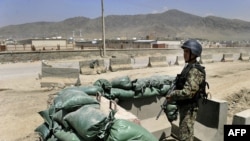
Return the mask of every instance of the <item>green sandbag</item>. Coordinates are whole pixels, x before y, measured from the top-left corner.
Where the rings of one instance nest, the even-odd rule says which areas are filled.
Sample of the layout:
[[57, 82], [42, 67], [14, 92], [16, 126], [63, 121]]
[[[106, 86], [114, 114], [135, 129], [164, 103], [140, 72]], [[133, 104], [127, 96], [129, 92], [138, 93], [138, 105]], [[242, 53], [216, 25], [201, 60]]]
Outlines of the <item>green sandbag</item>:
[[111, 99], [113, 99], [117, 98], [121, 100], [130, 99], [128, 98], [133, 98], [135, 93], [133, 90], [127, 90], [116, 88], [111, 88], [111, 91], [108, 98]]
[[68, 93], [69, 91], [73, 92], [71, 91], [82, 91], [89, 95], [93, 95], [96, 96], [98, 92], [103, 93], [104, 91], [102, 88], [102, 87], [90, 85], [91, 86], [77, 86], [66, 88], [62, 90], [59, 92], [58, 91], [58, 95], [65, 94], [63, 93]]
[[160, 89], [159, 93], [160, 95], [164, 95], [165, 96], [170, 88], [172, 86], [164, 84]]
[[[57, 122], [61, 125], [66, 129], [70, 128], [68, 124], [64, 119], [65, 116], [69, 113], [71, 113], [65, 110], [62, 109], [56, 112], [56, 113], [52, 115], [52, 119]], [[90, 104], [86, 105], [83, 106], [91, 106], [97, 109], [100, 109], [100, 105], [98, 104]]]
[[74, 90], [72, 91], [68, 91], [68, 92], [61, 95], [58, 95], [54, 100], [54, 104], [56, 109], [58, 110], [63, 109], [69, 111], [75, 110], [84, 105], [93, 104], [99, 104], [99, 102], [94, 98], [88, 95], [84, 92], [80, 91], [76, 91]]
[[82, 91], [76, 88], [78, 87], [70, 87], [63, 89], [57, 93], [58, 97], [59, 95], [63, 95], [69, 93], [77, 92], [81, 92]]
[[149, 77], [151, 83], [151, 87], [152, 86], [156, 88], [160, 88], [162, 84], [163, 85], [171, 85], [172, 83], [175, 79], [175, 78], [174, 76], [164, 75], [157, 75]]
[[159, 95], [159, 92], [160, 90], [156, 88], [152, 87], [151, 88], [147, 87], [146, 87], [144, 92], [136, 94], [134, 97], [135, 98], [139, 98], [148, 97], [155, 96]]
[[174, 102], [172, 103], [168, 103], [164, 109], [164, 111], [169, 121], [169, 122], [173, 122], [171, 121], [177, 120], [178, 114], [178, 110], [177, 106]]
[[45, 123], [47, 123], [47, 124], [49, 127], [50, 129], [52, 126], [52, 120], [49, 114], [49, 109], [46, 109], [46, 110], [38, 112], [40, 116], [44, 119]]
[[132, 85], [132, 90], [134, 90], [136, 94], [139, 93], [143, 93], [145, 90], [145, 88], [150, 86], [150, 82], [148, 78], [140, 78], [142, 79], [137, 79], [133, 80]]
[[141, 126], [132, 122], [131, 122], [127, 120], [121, 119], [115, 119], [114, 122], [115, 123], [111, 126], [110, 133], [105, 141], [158, 141], [158, 139], [147, 130]]
[[61, 125], [66, 129], [70, 128], [69, 127], [68, 123], [63, 119], [68, 113], [66, 110], [60, 109], [62, 110], [57, 111], [56, 113], [52, 115], [52, 119], [57, 122]]
[[73, 132], [61, 130], [56, 130], [54, 134], [57, 139], [61, 141], [82, 141], [81, 137], [80, 137], [76, 134]]
[[109, 93], [111, 88], [112, 88], [112, 85], [108, 80], [104, 79], [99, 79], [93, 83], [94, 86], [98, 86], [102, 88], [103, 88], [104, 92], [105, 92]]
[[47, 124], [47, 123], [44, 122], [44, 123], [39, 126], [35, 129], [35, 132], [39, 133], [40, 137], [41, 136], [43, 140], [45, 140], [51, 136], [51, 133], [49, 128]]
[[118, 88], [127, 90], [131, 90], [132, 88], [132, 84], [129, 77], [127, 76], [122, 76], [124, 77], [120, 77], [116, 78], [111, 81], [112, 87], [113, 88]]
[[98, 92], [102, 94], [103, 92], [104, 94], [104, 91], [102, 87], [92, 85], [90, 86], [80, 86], [76, 88], [84, 92], [89, 95], [95, 96], [99, 93]]
[[99, 131], [105, 124], [105, 122], [107, 118], [107, 116], [100, 110], [90, 106], [84, 106], [74, 112], [72, 112], [66, 115], [64, 118], [68, 123], [76, 132], [79, 135], [85, 140], [83, 141], [93, 141], [97, 139], [98, 138], [97, 136], [99, 132]]
[[173, 81], [176, 78], [171, 76], [165, 75], [155, 75], [157, 76], [152, 76], [147, 78], [143, 78], [137, 79], [133, 81], [132, 82], [133, 88], [132, 86], [133, 90], [137, 93], [141, 93], [144, 92], [146, 87], [150, 87], [151, 88], [153, 87], [157, 89], [161, 89], [163, 86], [164, 85], [171, 85]]
[[59, 141], [53, 134], [51, 137], [46, 140], [47, 141]]

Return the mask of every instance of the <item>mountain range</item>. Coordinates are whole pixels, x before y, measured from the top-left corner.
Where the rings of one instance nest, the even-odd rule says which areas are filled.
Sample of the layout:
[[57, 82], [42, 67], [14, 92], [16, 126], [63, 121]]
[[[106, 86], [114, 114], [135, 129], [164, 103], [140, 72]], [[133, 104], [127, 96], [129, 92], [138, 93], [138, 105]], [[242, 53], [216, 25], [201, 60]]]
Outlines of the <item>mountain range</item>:
[[[125, 38], [129, 39], [134, 37], [142, 39], [149, 37], [169, 39], [184, 38], [195, 38], [211, 40], [250, 40], [250, 22], [236, 19], [230, 19], [213, 16], [202, 17], [173, 9], [162, 13], [152, 14], [128, 15], [111, 15], [105, 16], [105, 35], [106, 39]], [[22, 39], [27, 38], [61, 36], [64, 38], [75, 37], [86, 39], [102, 38], [102, 17], [92, 19], [85, 17], [76, 17], [57, 22], [37, 22], [6, 26], [0, 28], [0, 38], [15, 38]]]

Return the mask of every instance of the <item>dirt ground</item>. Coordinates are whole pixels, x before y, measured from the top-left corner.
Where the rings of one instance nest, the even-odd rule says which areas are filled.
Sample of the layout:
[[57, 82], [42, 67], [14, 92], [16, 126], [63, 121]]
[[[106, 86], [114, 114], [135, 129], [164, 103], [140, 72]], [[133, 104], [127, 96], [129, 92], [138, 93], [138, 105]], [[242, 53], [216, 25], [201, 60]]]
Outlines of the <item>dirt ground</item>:
[[[40, 87], [40, 79], [37, 77], [41, 70], [41, 62], [36, 62], [18, 63], [0, 64], [0, 141], [11, 141], [38, 140], [37, 136], [34, 135], [34, 129], [44, 122], [38, 112], [47, 109], [47, 102], [49, 95], [61, 90], [59, 89], [48, 90], [50, 89]], [[243, 62], [237, 61], [235, 62], [217, 62], [206, 64], [205, 65], [207, 73], [207, 80], [210, 85], [210, 89], [208, 90], [211, 94], [212, 98], [227, 100], [229, 104], [228, 124], [232, 123], [232, 115], [243, 110], [250, 108], [250, 96], [248, 96], [250, 92], [250, 62]], [[113, 78], [128, 75], [131, 79], [138, 78], [142, 78], [154, 75], [169, 75], [174, 76], [181, 71], [183, 66], [170, 66], [166, 67], [161, 67], [138, 69], [129, 70], [114, 72], [109, 72], [96, 75], [80, 75], [82, 85], [89, 85], [101, 78], [109, 80]]]

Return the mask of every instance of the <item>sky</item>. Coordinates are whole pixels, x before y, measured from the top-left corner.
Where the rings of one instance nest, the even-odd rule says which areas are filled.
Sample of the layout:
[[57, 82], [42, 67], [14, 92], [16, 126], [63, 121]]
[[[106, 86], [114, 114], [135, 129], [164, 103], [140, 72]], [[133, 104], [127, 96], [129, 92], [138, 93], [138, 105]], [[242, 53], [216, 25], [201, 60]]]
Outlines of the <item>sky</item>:
[[[113, 15], [127, 15], [148, 14], [161, 13], [172, 9], [176, 9], [184, 12], [203, 17], [210, 16], [214, 16], [231, 19], [238, 19], [246, 21], [250, 21], [250, 0], [103, 0], [104, 8], [104, 16]], [[102, 16], [101, 5], [101, 0], [0, 0], [0, 27], [11, 25], [16, 25], [26, 23], [45, 21], [48, 22], [57, 22], [62, 21], [66, 19], [80, 16], [89, 18], [93, 19]]]

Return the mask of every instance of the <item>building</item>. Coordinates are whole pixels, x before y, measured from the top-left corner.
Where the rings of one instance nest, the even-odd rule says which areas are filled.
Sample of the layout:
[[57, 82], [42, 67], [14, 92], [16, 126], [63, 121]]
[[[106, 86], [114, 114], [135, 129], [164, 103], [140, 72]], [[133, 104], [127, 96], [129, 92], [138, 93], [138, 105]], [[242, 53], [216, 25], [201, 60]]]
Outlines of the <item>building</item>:
[[179, 48], [181, 44], [181, 41], [156, 41], [156, 44], [165, 44], [165, 48]]
[[32, 39], [31, 42], [32, 45], [36, 47], [55, 47], [59, 46], [61, 47], [65, 47], [67, 46], [67, 42], [66, 39]]

